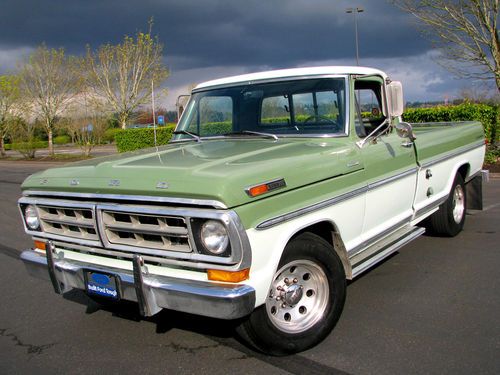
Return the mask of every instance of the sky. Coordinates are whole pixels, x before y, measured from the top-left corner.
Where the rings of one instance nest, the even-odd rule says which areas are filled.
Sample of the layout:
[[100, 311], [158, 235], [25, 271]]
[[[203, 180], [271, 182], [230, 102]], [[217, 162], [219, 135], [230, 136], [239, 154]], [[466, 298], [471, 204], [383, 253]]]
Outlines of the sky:
[[162, 104], [172, 110], [178, 95], [188, 93], [189, 88], [200, 82], [232, 75], [281, 68], [330, 65], [356, 65], [354, 14], [345, 13], [348, 7], [361, 7], [365, 11], [357, 14], [360, 65], [378, 68], [388, 73], [391, 79], [403, 81], [405, 101], [437, 101], [452, 100], [474, 82], [456, 78], [436, 63], [439, 53], [419, 32], [415, 19], [385, 0], [358, 0], [354, 1], [320, 0], [107, 0], [0, 0], [2, 19], [0, 23], [0, 75], [15, 69], [17, 63], [42, 43], [55, 48], [63, 47], [67, 53], [79, 55], [84, 53], [86, 45], [96, 48], [103, 43], [117, 44], [127, 35], [133, 36], [137, 31], [148, 31], [148, 19], [154, 18], [153, 32], [164, 46], [164, 61], [171, 74], [165, 83], [168, 93]]

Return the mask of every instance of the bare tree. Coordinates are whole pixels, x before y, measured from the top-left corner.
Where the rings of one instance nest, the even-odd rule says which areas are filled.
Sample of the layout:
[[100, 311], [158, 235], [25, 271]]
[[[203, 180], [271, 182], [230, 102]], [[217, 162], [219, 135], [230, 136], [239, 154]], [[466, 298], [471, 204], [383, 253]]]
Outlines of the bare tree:
[[122, 128], [126, 127], [127, 122], [134, 110], [151, 100], [152, 86], [157, 87], [168, 77], [168, 71], [162, 60], [163, 47], [156, 38], [151, 38], [151, 30], [147, 33], [138, 32], [135, 38], [125, 36], [122, 43], [117, 45], [106, 44], [101, 46], [94, 52], [88, 47], [85, 61], [86, 71], [86, 79], [88, 87], [94, 95], [106, 98], [109, 108], [117, 113], [119, 122]]
[[424, 33], [443, 51], [441, 65], [460, 77], [488, 80], [494, 79], [500, 92], [500, 36], [497, 28], [499, 5], [499, 0], [390, 0], [404, 10], [414, 15], [422, 24]]
[[470, 103], [485, 103], [494, 100], [488, 96], [488, 91], [476, 86], [472, 85], [468, 85], [460, 89], [458, 93], [458, 97], [461, 102]]
[[75, 96], [79, 93], [81, 86], [81, 80], [78, 70], [78, 66], [76, 58], [72, 57], [67, 57], [63, 49], [50, 49], [42, 45], [34, 51], [20, 68], [20, 86], [22, 93], [26, 100], [30, 102], [30, 108], [34, 115], [42, 120], [48, 139], [49, 154], [54, 155], [52, 137], [57, 118], [68, 108]]
[[19, 98], [19, 90], [18, 85], [19, 81], [18, 77], [10, 75], [0, 76], [0, 155], [5, 157], [5, 138], [9, 131], [9, 127], [12, 123], [13, 114], [15, 105]]
[[102, 99], [89, 96], [87, 93], [83, 93], [74, 102], [72, 106], [68, 109], [66, 118], [63, 120], [64, 126], [74, 141], [80, 148], [86, 157], [89, 157], [92, 150], [96, 144], [100, 142], [106, 129], [107, 119], [104, 114]]

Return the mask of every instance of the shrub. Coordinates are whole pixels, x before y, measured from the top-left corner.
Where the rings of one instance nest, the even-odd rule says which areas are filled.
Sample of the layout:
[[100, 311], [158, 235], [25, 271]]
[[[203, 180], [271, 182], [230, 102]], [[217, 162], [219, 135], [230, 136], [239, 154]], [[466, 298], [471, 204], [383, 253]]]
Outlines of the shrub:
[[54, 137], [53, 142], [53, 143], [57, 145], [62, 145], [67, 144], [71, 142], [71, 138], [67, 135], [61, 135]]
[[[154, 128], [139, 128], [137, 129], [129, 129], [121, 130], [115, 134], [116, 145], [119, 152], [131, 151], [143, 148], [155, 146], [154, 141]], [[160, 127], [156, 129], [157, 137], [157, 145], [163, 145], [168, 143], [172, 136], [175, 126], [170, 124], [164, 127]]]
[[110, 128], [106, 130], [105, 131], [101, 140], [102, 143], [111, 143], [115, 142], [115, 135], [123, 130], [119, 128]]
[[500, 145], [488, 145], [485, 156], [485, 164], [491, 164], [489, 165], [495, 164], [499, 161], [500, 157]]
[[498, 141], [499, 133], [499, 115], [500, 113], [499, 106], [495, 106], [483, 104], [464, 103], [456, 106], [439, 106], [431, 108], [424, 108], [408, 109], [403, 115], [403, 120], [409, 122], [417, 123], [426, 122], [438, 122], [461, 121], [471, 121], [475, 120], [481, 122], [484, 128], [487, 140], [491, 143]]
[[22, 142], [12, 143], [12, 150], [15, 150], [22, 154], [24, 158], [29, 159], [34, 159], [35, 155], [37, 149], [46, 148], [48, 147], [48, 141], [41, 141], [37, 139], [34, 139], [26, 142]]

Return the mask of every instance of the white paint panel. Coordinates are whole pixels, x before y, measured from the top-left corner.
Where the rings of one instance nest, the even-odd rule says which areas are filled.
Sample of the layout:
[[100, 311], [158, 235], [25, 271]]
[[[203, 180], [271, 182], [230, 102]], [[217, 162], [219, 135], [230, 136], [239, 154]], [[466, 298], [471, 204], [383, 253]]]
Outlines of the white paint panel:
[[[422, 209], [433, 204], [448, 195], [450, 191], [456, 174], [458, 170], [462, 165], [469, 164], [470, 168], [469, 175], [473, 175], [481, 170], [485, 151], [485, 147], [483, 146], [449, 159], [425, 168], [421, 168], [418, 173], [418, 182], [417, 191], [415, 197], [414, 207], [417, 212]], [[433, 176], [428, 179], [426, 177], [427, 170], [429, 169]], [[429, 187], [434, 193], [428, 197], [427, 194]]]
[[246, 84], [250, 82], [255, 81], [279, 78], [298, 77], [302, 78], [306, 76], [321, 75], [344, 75], [348, 74], [371, 75], [379, 75], [384, 79], [387, 77], [385, 73], [379, 70], [371, 68], [354, 66], [326, 66], [322, 67], [309, 67], [289, 69], [274, 70], [247, 74], [223, 78], [205, 82], [199, 84], [196, 89], [229, 84]]
[[364, 214], [365, 200], [365, 195], [361, 194], [343, 202], [299, 217], [276, 226], [263, 230], [249, 229], [247, 233], [252, 249], [252, 264], [250, 272], [250, 280], [246, 283], [256, 289], [256, 306], [265, 302], [273, 276], [277, 269], [284, 248], [294, 234], [315, 223], [326, 221], [334, 223], [341, 234], [347, 250], [351, 249], [362, 242], [361, 234]]
[[412, 206], [416, 182], [416, 171], [415, 173], [368, 191], [366, 199], [366, 214], [362, 238], [367, 240], [385, 231], [405, 219], [409, 220], [413, 213]]

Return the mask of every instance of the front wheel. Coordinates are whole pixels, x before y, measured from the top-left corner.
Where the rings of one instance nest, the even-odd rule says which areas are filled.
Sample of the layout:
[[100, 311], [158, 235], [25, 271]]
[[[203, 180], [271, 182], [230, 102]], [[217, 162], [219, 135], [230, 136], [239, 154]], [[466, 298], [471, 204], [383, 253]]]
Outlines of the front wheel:
[[340, 316], [345, 301], [346, 289], [345, 273], [341, 262], [331, 245], [319, 236], [309, 233], [304, 233], [291, 241], [286, 247], [268, 292], [266, 303], [255, 310], [238, 328], [238, 332], [243, 339], [262, 352], [273, 355], [287, 355], [302, 351], [319, 343], [330, 333]]
[[458, 173], [455, 178], [449, 195], [446, 201], [440, 206], [439, 210], [430, 217], [431, 231], [437, 234], [452, 237], [456, 236], [463, 228], [466, 214], [466, 192], [463, 177]]

